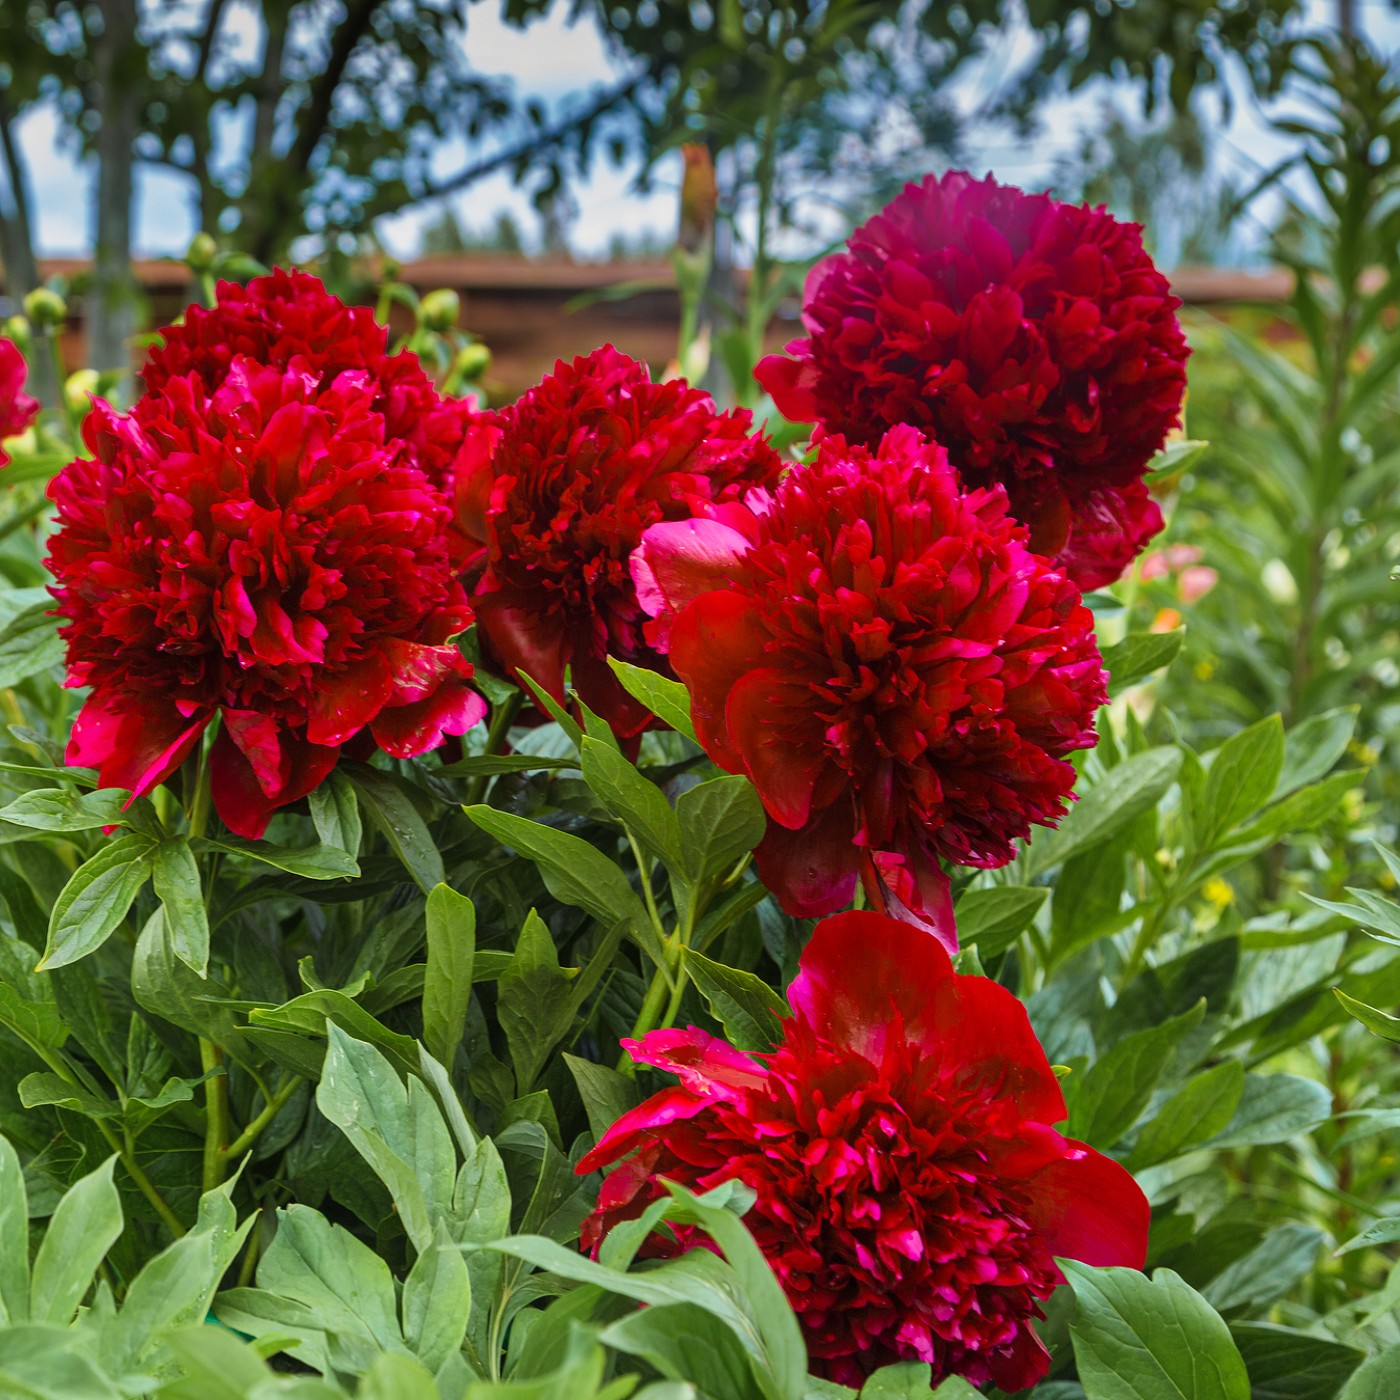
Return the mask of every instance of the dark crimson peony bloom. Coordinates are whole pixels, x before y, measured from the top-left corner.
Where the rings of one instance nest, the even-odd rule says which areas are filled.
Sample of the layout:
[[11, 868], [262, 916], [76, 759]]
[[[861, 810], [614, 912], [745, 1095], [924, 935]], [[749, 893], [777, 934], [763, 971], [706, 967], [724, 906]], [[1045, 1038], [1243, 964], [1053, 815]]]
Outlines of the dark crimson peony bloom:
[[1013, 858], [1014, 840], [1063, 816], [1076, 775], [1065, 754], [1096, 742], [1093, 721], [1106, 689], [1091, 616], [1072, 583], [1028, 546], [999, 486], [963, 493], [943, 451], [910, 428], [897, 428], [872, 452], [825, 437], [813, 466], [792, 472], [755, 511], [728, 505], [718, 518], [651, 527], [633, 565], [642, 604], [659, 619], [652, 632], [690, 692], [696, 733], [716, 764], [752, 779], [772, 820], [756, 855], [759, 873], [788, 912], [809, 918], [848, 905], [859, 873], [873, 900], [902, 916], [921, 917], [955, 948], [941, 857], [962, 865], [995, 867]]
[[710, 397], [680, 381], [652, 383], [645, 367], [608, 346], [564, 364], [508, 409], [480, 416], [460, 472], [458, 493], [465, 532], [481, 543], [473, 601], [484, 643], [512, 674], [526, 673], [562, 704], [566, 666], [581, 700], [623, 736], [635, 735], [653, 721], [649, 712], [623, 691], [607, 664], [607, 656], [663, 670], [666, 663], [642, 637], [644, 621], [629, 571], [629, 559], [648, 525], [688, 518], [716, 503], [737, 500], [747, 489], [776, 482], [784, 464], [765, 439], [754, 435], [747, 411], [718, 414]]
[[[40, 408], [39, 402], [25, 392], [26, 366], [22, 354], [14, 343], [7, 339], [0, 339], [0, 441], [20, 434], [26, 431], [38, 415]], [[9, 457], [0, 449], [0, 468], [9, 463]]]
[[168, 377], [126, 417], [98, 402], [84, 429], [92, 459], [70, 463], [50, 488], [58, 508], [49, 561], [68, 650], [68, 684], [92, 686], [68, 747], [69, 762], [99, 767], [103, 784], [145, 793], [175, 770], [216, 716], [223, 721], [209, 760], [215, 806], [225, 824], [241, 836], [260, 837], [273, 811], [314, 789], [334, 766], [343, 745], [376, 743], [393, 757], [411, 757], [476, 724], [486, 706], [467, 683], [472, 670], [452, 641], [473, 619], [449, 553], [446, 532], [452, 509], [406, 447], [387, 432], [378, 385], [355, 373], [324, 380], [310, 369], [267, 365], [237, 355], [213, 386], [198, 374]]
[[278, 269], [243, 286], [229, 281], [219, 283], [215, 308], [188, 307], [182, 324], [162, 330], [163, 344], [150, 349], [142, 375], [147, 390], [159, 392], [173, 376], [197, 375], [215, 389], [238, 357], [285, 369], [292, 368], [316, 376], [322, 388], [346, 374], [372, 386], [375, 410], [384, 418], [386, 439], [406, 442], [417, 464], [439, 489], [450, 491], [455, 463], [474, 412], [471, 401], [443, 399], [413, 353], [387, 354], [388, 333], [368, 307], [350, 307], [327, 291], [319, 279], [303, 271]]
[[[883, 915], [860, 911], [828, 918], [814, 932], [788, 995], [793, 1011], [777, 1050], [755, 1059], [696, 1029], [656, 1031], [624, 1044], [638, 1061], [669, 1071], [680, 1081], [622, 1117], [579, 1164], [581, 1174], [627, 1158], [607, 1177], [582, 1239], [594, 1251], [612, 1225], [639, 1215], [664, 1192], [662, 1177], [701, 1192], [737, 1178], [757, 1194], [746, 1221], [774, 1269], [802, 1325], [815, 1372], [856, 1387], [870, 1371], [904, 1359], [931, 1363], [935, 1385], [952, 1374], [1015, 1392], [1043, 1378], [1049, 1358], [1032, 1327], [1043, 1301], [1062, 1280], [1055, 1255], [1102, 1266], [1143, 1267], [1147, 1246], [1149, 1203], [1124, 1167], [1053, 1129], [1067, 1114], [1060, 1088], [1018, 998], [987, 978], [958, 975], [938, 941]], [[675, 1242], [654, 1237], [649, 1252], [669, 1255], [706, 1243], [698, 1230], [677, 1226]]]
[[811, 335], [786, 347], [796, 358], [769, 356], [756, 373], [785, 415], [872, 447], [889, 427], [908, 422], [941, 442], [970, 486], [1001, 482], [1009, 491], [1012, 513], [1032, 527], [1032, 547], [1058, 560], [1085, 590], [1113, 582], [1163, 522], [1141, 479], [1149, 461], [1181, 418], [1188, 350], [1174, 312], [1180, 303], [1142, 246], [1139, 226], [1117, 222], [1105, 210], [1074, 206], [954, 172], [912, 185], [850, 238], [847, 251], [818, 263], [807, 280], [803, 319]]

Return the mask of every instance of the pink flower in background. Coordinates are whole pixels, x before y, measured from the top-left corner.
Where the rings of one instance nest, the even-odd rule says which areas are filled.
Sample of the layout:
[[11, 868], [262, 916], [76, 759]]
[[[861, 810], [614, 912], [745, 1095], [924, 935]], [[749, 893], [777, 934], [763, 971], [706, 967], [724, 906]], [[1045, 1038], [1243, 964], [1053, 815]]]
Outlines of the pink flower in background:
[[[0, 338], [0, 441], [24, 433], [32, 424], [40, 412], [40, 402], [24, 391], [27, 370], [23, 355], [11, 340]], [[0, 467], [5, 466], [11, 459], [0, 450]]]

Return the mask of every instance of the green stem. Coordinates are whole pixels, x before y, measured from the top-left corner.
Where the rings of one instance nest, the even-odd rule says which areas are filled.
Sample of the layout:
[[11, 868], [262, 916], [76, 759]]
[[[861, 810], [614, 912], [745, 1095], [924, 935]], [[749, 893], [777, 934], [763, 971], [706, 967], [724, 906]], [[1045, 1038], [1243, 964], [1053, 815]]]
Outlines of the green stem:
[[207, 828], [212, 806], [212, 793], [208, 769], [209, 745], [201, 745], [193, 780], [194, 790], [188, 801], [189, 836], [193, 839], [202, 838]]
[[227, 1074], [224, 1070], [222, 1052], [214, 1043], [201, 1036], [200, 1047], [202, 1068], [208, 1077], [205, 1082], [206, 1123], [203, 1159], [203, 1190], [207, 1192], [218, 1188], [224, 1182], [228, 1140], [231, 1135]]
[[[517, 690], [493, 709], [487, 732], [483, 756], [492, 756], [499, 753], [507, 738], [514, 719], [524, 700], [524, 693]], [[483, 773], [469, 782], [466, 797], [466, 805], [474, 805], [483, 801], [490, 776]]]
[[299, 1075], [289, 1073], [263, 1108], [236, 1139], [221, 1151], [225, 1163], [231, 1163], [251, 1150], [263, 1130], [268, 1126], [290, 1099], [292, 1095], [303, 1081]]
[[66, 393], [67, 373], [62, 357], [61, 338], [61, 328], [57, 327], [46, 333], [50, 341], [56, 376], [59, 401], [73, 449], [81, 450], [82, 436], [81, 431], [82, 413], [74, 411]]
[[41, 493], [38, 499], [14, 514], [0, 526], [0, 541], [4, 540], [39, 516], [49, 503], [47, 497]]

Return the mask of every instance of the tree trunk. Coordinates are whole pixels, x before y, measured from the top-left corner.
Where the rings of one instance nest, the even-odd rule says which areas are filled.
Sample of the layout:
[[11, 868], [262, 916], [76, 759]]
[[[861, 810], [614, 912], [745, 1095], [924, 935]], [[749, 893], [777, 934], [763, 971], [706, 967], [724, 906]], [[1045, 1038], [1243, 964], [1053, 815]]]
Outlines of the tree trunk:
[[137, 41], [136, 0], [106, 0], [102, 8], [103, 32], [96, 38], [94, 57], [96, 107], [100, 123], [95, 142], [98, 164], [95, 209], [95, 260], [88, 321], [88, 363], [100, 370], [122, 369], [124, 386], [129, 378], [132, 339], [136, 329], [136, 314], [139, 292], [132, 269], [133, 145], [137, 133], [136, 112], [131, 99], [135, 87], [133, 67], [144, 60]]
[[[0, 254], [4, 262], [6, 292], [18, 312], [26, 295], [41, 284], [34, 246], [30, 211], [32, 199], [27, 168], [14, 138], [13, 127], [15, 116], [0, 92], [0, 150], [3, 154], [5, 181], [0, 187]], [[58, 402], [58, 383], [47, 335], [35, 334], [36, 343], [28, 357], [28, 390], [48, 408], [56, 407]]]

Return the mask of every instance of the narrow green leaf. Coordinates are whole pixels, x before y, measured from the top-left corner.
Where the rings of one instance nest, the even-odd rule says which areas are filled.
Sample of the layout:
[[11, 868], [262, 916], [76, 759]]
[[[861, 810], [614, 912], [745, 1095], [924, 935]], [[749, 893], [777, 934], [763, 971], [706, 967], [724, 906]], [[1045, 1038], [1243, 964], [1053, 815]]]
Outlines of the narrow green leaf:
[[1245, 1070], [1238, 1060], [1226, 1060], [1191, 1079], [1167, 1100], [1143, 1129], [1128, 1161], [1129, 1168], [1136, 1171], [1169, 1159], [1224, 1130], [1237, 1109], [1245, 1085]]
[[69, 1189], [51, 1216], [33, 1263], [29, 1317], [34, 1321], [67, 1325], [95, 1281], [98, 1265], [123, 1231], [123, 1215], [120, 1198], [113, 1179], [116, 1158], [110, 1158], [90, 1174], [82, 1178]]
[[790, 1013], [786, 1003], [767, 983], [753, 973], [725, 966], [691, 950], [686, 952], [684, 960], [685, 971], [707, 1002], [713, 1015], [724, 1027], [727, 1039], [738, 1049], [753, 1051], [771, 1050], [782, 1037], [782, 1019]]
[[689, 695], [684, 685], [661, 676], [655, 672], [608, 657], [608, 662], [624, 689], [654, 714], [693, 742], [698, 743], [692, 721]]
[[636, 838], [656, 857], [673, 866], [680, 866], [680, 830], [675, 812], [659, 789], [645, 777], [615, 748], [586, 735], [581, 746], [583, 779], [606, 808], [626, 824]]
[[336, 768], [321, 784], [308, 795], [308, 804], [319, 839], [323, 845], [344, 851], [352, 857], [358, 857], [362, 838], [362, 822], [355, 790], [346, 775]]
[[419, 1255], [405, 1282], [402, 1303], [404, 1338], [418, 1359], [431, 1372], [437, 1373], [453, 1356], [460, 1354], [471, 1311], [471, 1290], [469, 1272], [465, 1258], [448, 1233], [445, 1224], [439, 1223], [432, 1245]]
[[23, 1171], [14, 1148], [5, 1137], [0, 1136], [0, 1328], [28, 1322], [30, 1285], [28, 1198]]
[[1170, 664], [1180, 652], [1186, 632], [1184, 626], [1165, 633], [1136, 633], [1128, 635], [1120, 642], [1103, 650], [1103, 661], [1110, 678], [1110, 695], [1116, 695]]
[[962, 946], [976, 946], [983, 959], [994, 958], [1008, 947], [1031, 924], [1050, 891], [1044, 887], [998, 886], [985, 889], [967, 891], [958, 899], [955, 909], [955, 923]]
[[0, 819], [14, 824], [53, 832], [75, 832], [129, 824], [124, 805], [130, 801], [130, 794], [122, 790], [109, 788], [79, 794], [68, 787], [33, 791], [23, 794], [0, 810]]
[[1193, 823], [1197, 845], [1202, 850], [1211, 850], [1232, 830], [1261, 807], [1275, 790], [1283, 765], [1285, 744], [1281, 717], [1272, 715], [1230, 738], [1215, 753], [1209, 769], [1200, 809]]
[[360, 872], [358, 863], [348, 852], [332, 846], [322, 845], [305, 848], [285, 848], [261, 841], [253, 841], [231, 836], [217, 838], [197, 838], [197, 846], [245, 856], [295, 875], [314, 880], [330, 880], [357, 876]]
[[164, 838], [155, 849], [152, 873], [154, 891], [164, 907], [172, 948], [181, 961], [202, 977], [207, 970], [210, 940], [210, 931], [199, 870], [188, 840], [181, 836]]
[[557, 1041], [563, 1037], [573, 1019], [570, 979], [561, 969], [555, 947], [544, 922], [531, 910], [522, 928], [511, 963], [501, 975], [498, 985], [498, 1018], [510, 1050], [519, 1096], [530, 1094]]
[[1339, 988], [1333, 988], [1334, 994], [1349, 1014], [1377, 1036], [1394, 1043], [1400, 1043], [1400, 1017], [1391, 1015], [1349, 996]]
[[475, 953], [475, 908], [471, 900], [441, 883], [429, 892], [426, 903], [427, 957], [422, 996], [424, 1039], [431, 1053], [449, 1072], [464, 1034], [472, 987]]
[[410, 794], [411, 790], [404, 780], [364, 764], [342, 765], [365, 810], [382, 833], [413, 879], [425, 893], [445, 880], [445, 870], [438, 848]]

